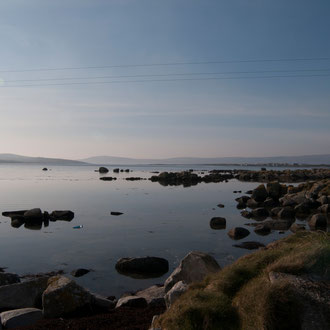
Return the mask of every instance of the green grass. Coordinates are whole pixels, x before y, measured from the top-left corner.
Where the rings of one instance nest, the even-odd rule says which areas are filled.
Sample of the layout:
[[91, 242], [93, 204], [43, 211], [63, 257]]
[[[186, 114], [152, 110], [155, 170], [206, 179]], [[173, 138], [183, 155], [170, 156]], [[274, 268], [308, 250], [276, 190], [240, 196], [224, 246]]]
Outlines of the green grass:
[[159, 318], [156, 325], [160, 326], [163, 330], [226, 329], [237, 329], [252, 330], [265, 329], [269, 330], [282, 329], [294, 329], [298, 328], [296, 315], [301, 307], [289, 284], [284, 281], [275, 284], [271, 284], [268, 278], [268, 272], [273, 271], [299, 275], [312, 274], [330, 280], [330, 235], [322, 232], [299, 232], [273, 244], [265, 250], [261, 250], [243, 257], [219, 272], [208, 277], [202, 282], [191, 285], [188, 291], [176, 301], [168, 311]]

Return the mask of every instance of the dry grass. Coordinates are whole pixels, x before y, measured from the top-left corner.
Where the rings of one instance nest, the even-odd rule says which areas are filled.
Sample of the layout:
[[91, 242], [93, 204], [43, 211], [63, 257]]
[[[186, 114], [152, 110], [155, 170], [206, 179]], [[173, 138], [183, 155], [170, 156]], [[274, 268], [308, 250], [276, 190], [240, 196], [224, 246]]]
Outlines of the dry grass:
[[179, 299], [173, 305], [168, 311], [159, 318], [158, 324], [163, 330], [224, 329], [228, 330], [235, 329], [253, 330], [264, 329], [298, 329], [299, 323], [295, 317], [300, 308], [300, 304], [293, 293], [289, 285], [284, 281], [271, 285], [268, 276], [269, 271], [274, 271], [300, 275], [310, 274], [330, 280], [330, 235], [322, 232], [299, 232], [275, 243], [271, 247], [243, 257], [238, 260], [218, 273], [208, 277], [202, 282], [191, 285], [188, 291]]

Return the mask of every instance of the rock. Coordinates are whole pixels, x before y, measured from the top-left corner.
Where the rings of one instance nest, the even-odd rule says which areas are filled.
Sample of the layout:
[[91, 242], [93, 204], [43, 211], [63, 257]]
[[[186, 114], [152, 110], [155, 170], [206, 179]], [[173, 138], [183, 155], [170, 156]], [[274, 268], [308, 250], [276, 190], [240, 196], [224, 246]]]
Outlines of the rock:
[[122, 258], [118, 260], [115, 267], [118, 272], [125, 275], [132, 276], [137, 275], [149, 277], [157, 277], [166, 273], [169, 269], [169, 265], [167, 260], [163, 258], [156, 257], [152, 257], [146, 256], [148, 257], [130, 258]]
[[278, 203], [278, 202], [272, 198], [270, 197], [269, 197], [263, 202], [263, 206], [266, 207], [273, 207], [279, 204]]
[[248, 194], [252, 194], [253, 192], [253, 190], [249, 190], [244, 193]]
[[27, 213], [27, 210], [19, 210], [17, 211], [8, 211], [2, 212], [2, 214], [3, 216], [13, 218], [17, 217], [21, 217], [23, 218], [26, 211]]
[[309, 225], [311, 229], [326, 228], [327, 226], [327, 217], [323, 214], [318, 213], [318, 214], [313, 215], [309, 221], [308, 222]]
[[28, 210], [24, 213], [24, 217], [25, 221], [32, 222], [41, 222], [43, 219], [43, 214], [40, 208], [36, 208]]
[[107, 309], [107, 310], [115, 308], [116, 304], [116, 302], [112, 300], [110, 300], [98, 294], [92, 294], [91, 300], [91, 304], [94, 306], [99, 307], [97, 308]]
[[110, 214], [116, 216], [122, 215], [123, 213], [122, 212], [112, 211], [111, 210]]
[[249, 230], [246, 229], [241, 227], [234, 227], [236, 228], [232, 228], [228, 233], [228, 234], [232, 239], [237, 240], [244, 238], [250, 234]]
[[19, 327], [31, 326], [41, 319], [43, 318], [42, 312], [40, 309], [32, 308], [23, 308], [21, 309], [17, 309], [3, 312], [0, 314], [1, 320], [2, 325], [7, 329], [13, 329]]
[[108, 173], [109, 171], [109, 169], [105, 167], [100, 167], [99, 169], [99, 173]]
[[226, 219], [221, 217], [213, 217], [210, 221], [210, 227], [213, 229], [225, 229], [226, 227]]
[[248, 219], [252, 218], [252, 212], [246, 211], [248, 210], [243, 210], [241, 213], [241, 214], [243, 217]]
[[17, 274], [7, 273], [0, 273], [0, 286], [8, 285], [21, 282], [20, 281], [20, 279], [18, 275]]
[[281, 185], [280, 183], [275, 181], [276, 182], [272, 182], [268, 183], [267, 182], [266, 189], [268, 196], [274, 199], [279, 199], [281, 196]]
[[265, 247], [265, 245], [261, 243], [252, 241], [250, 242], [245, 242], [238, 244], [232, 245], [235, 247], [251, 250], [255, 249], [259, 249], [261, 247]]
[[256, 208], [260, 206], [260, 203], [259, 203], [252, 198], [248, 200], [246, 204], [248, 206], [246, 207], [252, 208], [250, 209]]
[[166, 293], [165, 298], [166, 307], [169, 308], [181, 295], [187, 291], [188, 287], [188, 285], [182, 281], [179, 281]]
[[276, 208], [272, 208], [270, 211], [270, 215], [274, 217], [278, 216], [278, 214], [282, 209], [282, 207], [274, 207]]
[[295, 213], [293, 208], [288, 206], [286, 207], [284, 207], [279, 211], [278, 216], [280, 219], [294, 219], [295, 217]]
[[110, 181], [117, 180], [117, 178], [115, 177], [100, 177], [99, 179], [103, 181]]
[[50, 213], [49, 218], [50, 216], [50, 220], [55, 221], [59, 220], [70, 221], [74, 218], [74, 212], [73, 212], [69, 210], [58, 210]]
[[255, 232], [256, 233], [260, 235], [268, 235], [271, 231], [270, 227], [266, 224], [261, 224], [257, 226], [256, 226], [254, 230]]
[[41, 296], [43, 292], [47, 287], [48, 277], [42, 277], [28, 281], [2, 286], [0, 288], [0, 310], [11, 309], [15, 309], [29, 307], [37, 307], [41, 305]]
[[24, 224], [24, 220], [22, 219], [17, 219], [13, 218], [11, 221], [11, 226], [14, 228], [18, 228], [22, 226]]
[[168, 292], [177, 282], [182, 281], [188, 284], [199, 281], [203, 280], [206, 275], [220, 271], [221, 269], [219, 265], [215, 259], [211, 256], [207, 254], [200, 252], [196, 251], [192, 251], [183, 258], [178, 266], [167, 279], [165, 282], [165, 292]]
[[287, 230], [291, 227], [292, 224], [292, 220], [267, 220], [261, 223], [267, 226], [272, 230], [286, 231]]
[[258, 202], [263, 202], [268, 196], [267, 190], [266, 189], [264, 185], [262, 185], [264, 184], [260, 185], [256, 188], [253, 191], [251, 198]]
[[121, 307], [125, 306], [126, 307], [143, 308], [148, 306], [147, 301], [143, 297], [131, 296], [127, 296], [120, 298], [117, 303], [115, 308]]
[[220, 203], [221, 204], [216, 205], [220, 208], [224, 208], [225, 206], [224, 205]]
[[322, 196], [316, 200], [322, 205], [326, 204], [330, 204], [330, 197], [328, 196]]
[[302, 224], [293, 223], [290, 228], [290, 230], [294, 233], [299, 232], [297, 231], [305, 230], [305, 226]]
[[44, 317], [49, 318], [54, 318], [63, 316], [75, 311], [84, 306], [91, 304], [92, 298], [91, 293], [77, 284], [72, 280], [66, 277], [62, 276], [54, 276], [49, 279], [47, 289], [44, 291], [42, 296], [43, 312]]
[[81, 268], [80, 268], [76, 270], [73, 270], [71, 273], [72, 276], [76, 277], [80, 277], [90, 272], [90, 270]]
[[120, 169], [118, 168], [114, 168], [116, 169], [113, 169], [114, 174], [115, 173], [119, 173]]
[[244, 195], [240, 197], [235, 199], [238, 203], [246, 204], [247, 202], [250, 198], [251, 197], [247, 196]]
[[144, 298], [150, 306], [165, 306], [165, 301], [164, 297], [165, 295], [165, 291], [164, 286], [161, 286], [155, 285], [141, 291], [138, 291], [135, 295], [135, 296]]
[[48, 171], [48, 168], [44, 167], [46, 168], [41, 169], [44, 171]]
[[330, 213], [330, 204], [324, 204], [322, 205], [318, 208], [319, 212], [327, 214]]
[[269, 214], [270, 213], [266, 210], [268, 209], [262, 208], [256, 208], [251, 211], [252, 217], [253, 218], [267, 218]]
[[311, 205], [308, 201], [305, 201], [295, 206], [294, 209], [295, 215], [301, 218], [305, 218], [310, 214], [312, 210]]

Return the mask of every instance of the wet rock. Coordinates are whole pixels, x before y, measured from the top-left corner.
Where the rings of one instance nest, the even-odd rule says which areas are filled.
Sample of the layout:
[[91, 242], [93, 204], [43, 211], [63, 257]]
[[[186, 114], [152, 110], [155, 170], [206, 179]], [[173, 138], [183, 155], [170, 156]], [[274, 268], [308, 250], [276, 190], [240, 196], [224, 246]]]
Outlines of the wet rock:
[[226, 227], [226, 219], [222, 217], [213, 217], [210, 221], [210, 227], [213, 229], [225, 229]]
[[19, 327], [31, 326], [41, 319], [43, 318], [42, 312], [40, 309], [32, 308], [23, 308], [21, 309], [17, 309], [3, 312], [0, 314], [1, 320], [2, 325], [7, 329], [13, 329]]
[[166, 294], [165, 297], [166, 307], [169, 308], [181, 295], [187, 291], [188, 287], [188, 285], [182, 281], [178, 281]]
[[114, 216], [118, 216], [124, 214], [122, 212], [112, 211], [109, 213]]
[[118, 168], [116, 168], [114, 169], [113, 170], [114, 173], [119, 173], [120, 171], [120, 169]]
[[269, 213], [267, 209], [263, 208], [256, 208], [251, 211], [252, 217], [253, 218], [260, 218], [258, 219], [267, 218], [269, 215]]
[[77, 310], [87, 305], [91, 304], [92, 298], [91, 293], [77, 284], [72, 280], [66, 277], [62, 276], [55, 276], [49, 279], [47, 289], [43, 293], [42, 297], [43, 313], [44, 317], [48, 318], [52, 318], [61, 317]]
[[144, 298], [150, 306], [165, 306], [165, 301], [164, 297], [165, 295], [165, 291], [164, 286], [154, 285], [144, 290], [138, 291], [135, 295], [135, 296]]
[[326, 228], [327, 226], [327, 218], [324, 214], [320, 214], [320, 213], [312, 216], [310, 220], [309, 219], [308, 223], [311, 229]]
[[42, 222], [43, 220], [43, 214], [40, 208], [35, 208], [33, 209], [27, 210], [24, 214], [24, 220], [27, 222]]
[[265, 245], [261, 243], [252, 241], [248, 242], [244, 242], [239, 244], [232, 245], [235, 247], [251, 250], [255, 249], [259, 249], [261, 247], [265, 247]]
[[244, 238], [250, 234], [249, 230], [246, 229], [242, 227], [234, 227], [236, 228], [232, 228], [228, 233], [228, 236], [233, 239], [236, 240], [238, 240]]
[[252, 198], [248, 200], [246, 204], [247, 207], [252, 208], [250, 209], [256, 208], [260, 206], [260, 203], [259, 203], [255, 200]]
[[290, 230], [294, 233], [298, 232], [299, 231], [304, 230], [306, 229], [304, 225], [302, 224], [293, 223], [290, 228]]
[[82, 268], [78, 268], [80, 269], [73, 270], [71, 273], [72, 276], [76, 277], [80, 277], [85, 275], [86, 274], [90, 272], [90, 270]]
[[241, 213], [241, 215], [245, 218], [249, 219], [252, 218], [252, 212], [245, 210], [244, 209]]
[[98, 173], [108, 173], [109, 171], [109, 169], [105, 167], [100, 167], [98, 171], [100, 172]]
[[270, 227], [266, 224], [261, 224], [257, 226], [256, 226], [254, 230], [254, 232], [260, 235], [268, 235], [271, 231]]
[[282, 207], [274, 207], [276, 208], [272, 208], [270, 211], [270, 215], [274, 217], [278, 216], [279, 213], [282, 209]]
[[103, 181], [113, 181], [118, 179], [115, 177], [100, 177], [99, 179]]
[[9, 273], [1, 273], [0, 271], [0, 286], [13, 284], [15, 283], [19, 283], [20, 281], [20, 279], [18, 275], [17, 274]]
[[205, 276], [211, 273], [214, 273], [221, 270], [220, 266], [215, 259], [211, 256], [207, 254], [200, 252], [196, 251], [192, 251], [182, 259], [179, 265], [172, 273], [165, 282], [165, 292], [168, 292], [178, 281], [183, 281], [187, 284], [203, 280]]
[[117, 261], [116, 266], [116, 270], [120, 273], [124, 275], [132, 276], [137, 275], [137, 276], [142, 275], [148, 277], [157, 277], [169, 271], [169, 265], [167, 260], [163, 258], [155, 257], [140, 257], [138, 258], [122, 258]]
[[221, 204], [216, 205], [220, 208], [224, 208], [225, 206], [224, 205], [220, 203]]
[[36, 307], [40, 306], [41, 302], [41, 296], [43, 292], [47, 287], [48, 277], [40, 277], [32, 280], [20, 283], [11, 284], [11, 285], [0, 286], [0, 310], [11, 309], [15, 309], [29, 307]]
[[69, 210], [58, 210], [50, 213], [49, 218], [50, 216], [50, 220], [55, 221], [59, 220], [70, 221], [74, 218], [74, 212], [73, 212]]
[[253, 191], [251, 198], [258, 202], [263, 202], [268, 196], [267, 190], [266, 189], [264, 185], [262, 185], [264, 184], [260, 185], [256, 188]]
[[294, 219], [295, 217], [295, 212], [293, 208], [288, 206], [287, 207], [283, 207], [278, 213], [277, 216], [281, 219]]
[[115, 308], [123, 307], [142, 308], [147, 307], [147, 301], [143, 297], [131, 296], [127, 296], [120, 298], [117, 303]]

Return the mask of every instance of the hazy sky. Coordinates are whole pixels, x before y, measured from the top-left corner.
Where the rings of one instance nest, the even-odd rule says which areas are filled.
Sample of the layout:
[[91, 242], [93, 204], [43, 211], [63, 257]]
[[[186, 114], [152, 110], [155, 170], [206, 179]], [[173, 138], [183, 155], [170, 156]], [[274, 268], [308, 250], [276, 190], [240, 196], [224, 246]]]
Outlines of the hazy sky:
[[[1, 0], [0, 5], [0, 153], [13, 153], [35, 156], [63, 157], [77, 159], [90, 156], [103, 155], [143, 158], [150, 157], [155, 158], [185, 156], [205, 157], [228, 156], [261, 156], [330, 153], [330, 0], [70, 0]], [[139, 66], [129, 65], [210, 62], [222, 63]], [[303, 59], [311, 60], [250, 62], [246, 60]], [[61, 70], [36, 71], [38, 69], [53, 69], [68, 68]]]

